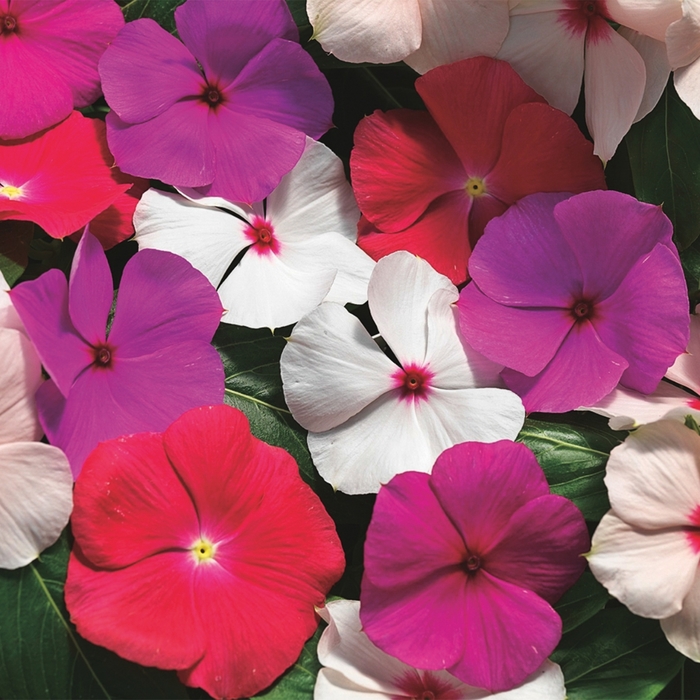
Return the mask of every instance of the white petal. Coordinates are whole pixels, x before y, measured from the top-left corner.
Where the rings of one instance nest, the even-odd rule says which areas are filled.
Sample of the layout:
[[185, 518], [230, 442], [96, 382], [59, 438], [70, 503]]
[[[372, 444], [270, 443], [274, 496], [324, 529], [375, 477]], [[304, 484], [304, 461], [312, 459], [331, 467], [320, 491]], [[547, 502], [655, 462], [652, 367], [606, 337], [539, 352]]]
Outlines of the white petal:
[[255, 216], [264, 217], [265, 211], [263, 202], [258, 202], [250, 204], [235, 202], [231, 202], [221, 197], [203, 195], [194, 188], [179, 188], [178, 192], [187, 199], [194, 203], [204, 206], [214, 208], [220, 208], [233, 213], [246, 220], [251, 221]]
[[296, 166], [283, 178], [278, 186], [268, 197], [266, 216], [273, 225], [276, 235], [283, 241], [303, 239], [324, 233], [333, 232], [341, 235], [354, 243], [357, 239], [357, 226], [360, 215], [351, 186], [346, 179], [342, 161], [326, 146], [307, 137], [305, 150]]
[[150, 189], [143, 196], [137, 206], [134, 215], [135, 237], [140, 249], [150, 248], [172, 252], [184, 258], [205, 275], [215, 287], [219, 284], [224, 274], [239, 252], [252, 242], [243, 234], [248, 224], [244, 221], [215, 207], [197, 204], [182, 196]]
[[670, 23], [680, 19], [682, 15], [681, 4], [679, 0], [606, 0], [606, 10], [611, 19], [624, 26], [664, 43], [666, 31]]
[[522, 8], [518, 6], [517, 11], [530, 10], [530, 14], [515, 14], [511, 16], [509, 33], [496, 57], [508, 62], [528, 85], [540, 94], [553, 106], [569, 114], [573, 112], [579, 99], [584, 69], [584, 35], [572, 36], [561, 22], [557, 11], [540, 11], [535, 8]]
[[684, 601], [682, 610], [675, 615], [661, 621], [661, 627], [671, 645], [681, 653], [696, 662], [700, 662], [700, 571], [698, 571], [690, 590]]
[[680, 409], [681, 416], [688, 414], [694, 414], [695, 410], [690, 408], [689, 404], [694, 398], [691, 394], [667, 382], [662, 381], [651, 395], [645, 395], [619, 385], [613, 391], [594, 406], [582, 408], [578, 410], [587, 410], [610, 418], [609, 425], [612, 430], [630, 430], [640, 425], [668, 418], [673, 409]]
[[384, 355], [357, 319], [338, 304], [324, 303], [296, 325], [282, 354], [280, 363], [285, 399], [294, 417], [303, 427], [316, 432], [329, 430], [349, 419], [392, 387], [391, 374], [397, 370], [396, 365]]
[[639, 528], [652, 529], [685, 526], [692, 522], [692, 517], [700, 502], [700, 476], [698, 468], [700, 457], [700, 436], [680, 423], [675, 421], [663, 420], [640, 427], [621, 444], [612, 450], [606, 469], [605, 483], [608, 489], [611, 505], [616, 514], [626, 522]]
[[620, 27], [618, 33], [633, 46], [643, 59], [645, 65], [646, 75], [645, 91], [639, 108], [634, 120], [636, 122], [640, 120], [650, 112], [657, 104], [667, 84], [671, 69], [667, 56], [665, 43], [639, 33], [625, 27]]
[[15, 569], [30, 563], [47, 547], [55, 542], [66, 525], [72, 510], [72, 495], [73, 479], [67, 458], [58, 448], [40, 443], [21, 442], [0, 446], [0, 532], [0, 568]]
[[667, 28], [665, 37], [666, 41], [668, 56], [671, 66], [675, 69], [686, 66], [696, 61], [700, 56], [700, 4], [695, 0], [683, 0], [682, 7], [682, 18], [672, 24]]
[[330, 238], [332, 244], [333, 234], [325, 234], [314, 239], [281, 244], [280, 252], [260, 254], [253, 248], [249, 249], [238, 264], [224, 280], [218, 289], [222, 304], [226, 310], [222, 322], [257, 328], [278, 328], [294, 323], [318, 306], [324, 299], [331, 288], [337, 271], [329, 259], [328, 247], [324, 239]]
[[343, 304], [347, 303], [362, 304], [367, 301], [369, 281], [376, 264], [374, 260], [370, 257], [355, 244], [335, 233], [326, 235], [326, 252], [332, 262], [333, 267], [338, 270], [330, 290], [324, 300], [331, 302]]
[[605, 586], [609, 593], [623, 603], [634, 613], [641, 616], [658, 619], [670, 616], [679, 611], [694, 579], [700, 557], [700, 553], [695, 552], [691, 542], [684, 531], [679, 529], [657, 530], [645, 530], [633, 528], [610, 511], [602, 519], [593, 535], [591, 552], [587, 557], [591, 570], [598, 581]]
[[362, 62], [389, 63], [401, 60], [417, 49], [421, 41], [421, 22], [418, 0], [307, 0], [307, 12], [314, 30], [313, 37], [320, 42], [324, 50], [333, 54], [342, 60], [354, 63]]
[[563, 674], [558, 664], [546, 660], [542, 666], [525, 680], [523, 684], [511, 690], [486, 696], [491, 700], [566, 700], [566, 691]]
[[456, 287], [445, 277], [436, 272], [427, 262], [408, 252], [398, 251], [381, 259], [377, 264], [370, 280], [368, 294], [370, 311], [381, 335], [403, 365], [414, 363], [423, 364], [426, 358], [427, 342], [427, 310], [430, 299], [439, 288], [453, 292], [455, 302], [458, 297]]
[[422, 42], [419, 49], [404, 60], [407, 64], [422, 74], [437, 66], [454, 62], [466, 58], [480, 55], [495, 56], [507, 34], [509, 25], [508, 0], [463, 0], [459, 3], [452, 0], [420, 0], [420, 9], [422, 20]]
[[586, 41], [585, 74], [586, 122], [595, 144], [594, 151], [605, 163], [611, 158], [620, 142], [631, 126], [640, 108], [646, 84], [646, 71], [643, 59], [631, 45], [611, 28], [606, 26], [604, 30]]
[[688, 346], [685, 353], [679, 356], [666, 373], [666, 377], [675, 382], [687, 387], [700, 395], [700, 316], [693, 314], [690, 317], [690, 334]]
[[13, 329], [0, 328], [0, 366], [2, 373], [0, 377], [0, 445], [15, 442], [37, 440], [43, 435], [43, 431], [39, 425], [34, 396], [42, 382], [41, 363], [31, 342], [24, 333]]
[[313, 696], [314, 700], [392, 700], [401, 696], [394, 693], [390, 694], [370, 691], [352, 682], [339, 672], [328, 668], [322, 668], [318, 673]]
[[691, 110], [696, 118], [700, 120], [700, 59], [684, 67], [676, 69], [674, 73], [674, 85], [679, 96], [682, 100]]
[[[308, 436], [308, 447], [320, 475], [337, 490], [352, 495], [378, 492], [381, 485], [386, 483], [397, 474], [407, 471], [430, 472], [437, 455], [430, 450], [421, 426], [418, 421], [412, 400], [399, 400], [397, 392], [393, 391], [382, 396], [341, 425], [325, 432], [310, 432]], [[342, 392], [335, 396], [336, 400], [344, 397]]]

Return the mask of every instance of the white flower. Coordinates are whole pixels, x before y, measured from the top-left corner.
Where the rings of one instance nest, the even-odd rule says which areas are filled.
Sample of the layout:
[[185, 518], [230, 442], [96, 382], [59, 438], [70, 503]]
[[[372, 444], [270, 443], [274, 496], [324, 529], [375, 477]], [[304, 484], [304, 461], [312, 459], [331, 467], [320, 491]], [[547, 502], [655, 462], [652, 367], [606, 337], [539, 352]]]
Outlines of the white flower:
[[458, 334], [456, 315], [457, 288], [446, 278], [433, 270], [428, 263], [402, 250], [381, 259], [373, 272], [368, 291], [370, 312], [382, 337], [398, 360], [398, 365], [383, 353], [356, 317], [337, 304], [325, 303], [297, 323], [281, 356], [281, 371], [286, 401], [296, 421], [309, 430], [308, 445], [319, 474], [335, 488], [349, 494], [376, 492], [396, 474], [406, 471], [429, 472], [437, 456], [447, 447], [469, 440], [488, 442], [515, 438], [524, 422], [524, 407], [516, 394], [501, 388], [481, 388], [500, 385], [498, 372], [502, 369], [462, 343]]
[[676, 421], [660, 421], [640, 427], [610, 453], [605, 479], [612, 509], [602, 519], [594, 535], [588, 560], [593, 574], [613, 595], [637, 615], [661, 620], [661, 626], [669, 641], [675, 648], [695, 661], [700, 661], [700, 491], [700, 436]]
[[[228, 202], [220, 198], [199, 196], [194, 190], [181, 190], [187, 197], [151, 190], [145, 193], [135, 211], [134, 222], [139, 249], [152, 248], [177, 253], [203, 273], [218, 290], [225, 313], [222, 322], [255, 327], [281, 327], [294, 323], [324, 300], [360, 304], [365, 302], [367, 284], [374, 262], [355, 245], [359, 212], [339, 158], [322, 144], [307, 138], [307, 146], [299, 162], [265, 201], [251, 205]], [[227, 272], [241, 252], [242, 258], [226, 277]]]
[[483, 698], [498, 700], [564, 700], [566, 694], [563, 675], [558, 665], [547, 661], [521, 685], [509, 691], [492, 694], [488, 691], [468, 686], [444, 670], [432, 671], [417, 670], [380, 650], [373, 644], [362, 630], [359, 617], [360, 601], [336, 600], [328, 603], [319, 613], [329, 624], [322, 634], [318, 647], [319, 660], [324, 667], [318, 674], [313, 700], [387, 700], [397, 698], [433, 697], [437, 700], [479, 700]]

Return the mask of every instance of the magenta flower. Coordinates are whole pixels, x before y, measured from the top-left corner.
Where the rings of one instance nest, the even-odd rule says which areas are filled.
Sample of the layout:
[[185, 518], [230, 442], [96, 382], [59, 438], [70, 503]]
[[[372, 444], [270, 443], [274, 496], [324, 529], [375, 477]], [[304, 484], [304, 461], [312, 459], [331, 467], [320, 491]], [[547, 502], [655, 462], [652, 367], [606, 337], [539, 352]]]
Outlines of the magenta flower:
[[2, 98], [0, 102], [0, 139], [19, 139], [51, 126], [67, 117], [73, 109], [91, 105], [101, 93], [97, 62], [109, 43], [125, 24], [119, 5], [110, 0], [0, 0], [0, 65], [2, 69]]
[[162, 431], [188, 408], [223, 402], [224, 376], [221, 359], [210, 343], [223, 312], [217, 293], [205, 277], [179, 256], [166, 252], [150, 250], [138, 252], [127, 264], [122, 277], [116, 313], [109, 334], [105, 331], [113, 297], [112, 277], [103, 250], [96, 238], [86, 230], [77, 248], [69, 283], [61, 271], [52, 269], [37, 279], [18, 285], [9, 294], [51, 380], [41, 386], [36, 396], [40, 422], [51, 444], [61, 447], [68, 456], [75, 477], [79, 474], [85, 457], [101, 441], [140, 431]]
[[473, 281], [462, 291], [459, 303], [462, 333], [469, 344], [490, 359], [507, 367], [501, 374], [508, 387], [520, 395], [527, 411], [563, 412], [596, 403], [618, 384], [643, 393], [652, 393], [675, 358], [685, 350], [689, 335], [689, 318], [686, 286], [678, 254], [672, 242], [672, 225], [661, 209], [615, 191], [595, 191], [574, 195], [538, 194], [524, 199], [488, 225], [471, 258], [469, 268]]
[[364, 631], [376, 646], [405, 663], [424, 670], [446, 669], [465, 683], [495, 691], [507, 690], [521, 683], [540, 666], [557, 645], [561, 635], [561, 619], [551, 606], [579, 577], [586, 565], [581, 555], [588, 550], [589, 540], [582, 514], [568, 499], [550, 493], [543, 472], [529, 448], [506, 440], [489, 444], [470, 442], [451, 447], [438, 457], [431, 475], [414, 472], [400, 473], [379, 491], [365, 546], [365, 574], [362, 582], [360, 615]]
[[189, 0], [175, 11], [176, 26], [184, 45], [151, 20], [143, 19], [127, 24], [103, 56], [99, 66], [106, 98], [113, 110], [107, 117], [108, 142], [119, 167], [130, 174], [159, 179], [178, 187], [195, 187], [202, 194], [248, 203], [264, 199], [299, 160], [305, 148], [305, 134], [317, 139], [330, 128], [333, 103], [329, 86], [309, 55], [299, 46], [296, 26], [284, 0], [237, 0], [233, 2], [208, 2]]

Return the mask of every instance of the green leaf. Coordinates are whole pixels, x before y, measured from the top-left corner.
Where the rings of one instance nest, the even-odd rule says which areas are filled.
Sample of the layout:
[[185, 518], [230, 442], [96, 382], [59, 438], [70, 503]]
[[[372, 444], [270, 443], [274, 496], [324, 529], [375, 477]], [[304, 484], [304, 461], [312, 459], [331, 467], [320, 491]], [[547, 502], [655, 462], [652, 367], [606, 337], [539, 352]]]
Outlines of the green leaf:
[[587, 520], [598, 521], [610, 507], [603, 479], [609, 452], [626, 437], [626, 433], [610, 431], [602, 422], [595, 420], [596, 426], [591, 419], [567, 416], [567, 420], [582, 422], [574, 425], [528, 418], [517, 439], [533, 451], [544, 472], [552, 492], [569, 498], [578, 506]]
[[609, 599], [607, 591], [587, 569], [572, 588], [568, 590], [554, 606], [562, 619], [564, 632], [571, 631], [604, 608]]
[[644, 619], [636, 616], [623, 607], [614, 607], [603, 610], [564, 636], [551, 658], [562, 667], [566, 683], [568, 700], [647, 700], [655, 697], [676, 674], [683, 663], [683, 657], [668, 644], [657, 620]]
[[34, 227], [33, 222], [15, 221], [0, 221], [0, 271], [9, 285], [13, 285], [24, 272], [28, 264], [28, 248], [33, 237]]
[[629, 154], [636, 196], [643, 201], [655, 204], [662, 204], [664, 211], [674, 224], [674, 240], [682, 251], [700, 236], [700, 123], [678, 96], [671, 79], [656, 108], [640, 122], [633, 125], [625, 138]]
[[43, 553], [40, 560], [16, 571], [0, 571], [0, 603], [5, 611], [0, 622], [0, 698], [188, 698], [185, 689], [174, 673], [140, 666], [126, 661], [105, 649], [92, 645], [80, 637], [71, 623], [63, 601], [63, 590], [70, 547], [70, 535], [65, 531], [57, 543]]
[[122, 9], [126, 21], [131, 21], [143, 18], [150, 18], [154, 20], [167, 31], [174, 34], [175, 32], [174, 12], [177, 7], [182, 4], [186, 0], [116, 0]]
[[321, 667], [317, 654], [317, 646], [322, 632], [326, 625], [322, 622], [312, 637], [305, 645], [297, 662], [278, 680], [267, 690], [254, 697], [267, 700], [312, 700], [317, 674]]

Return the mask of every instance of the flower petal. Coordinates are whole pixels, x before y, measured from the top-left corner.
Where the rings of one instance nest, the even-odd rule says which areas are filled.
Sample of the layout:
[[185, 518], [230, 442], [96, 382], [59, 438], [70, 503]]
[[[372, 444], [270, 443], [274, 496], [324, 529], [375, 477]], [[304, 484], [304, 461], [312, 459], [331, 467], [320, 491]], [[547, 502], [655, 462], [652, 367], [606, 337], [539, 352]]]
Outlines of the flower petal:
[[682, 2], [682, 11], [683, 17], [668, 26], [665, 37], [669, 61], [674, 70], [693, 64], [700, 56], [700, 7], [694, 2]]
[[688, 594], [684, 600], [682, 610], [673, 616], [661, 620], [661, 627], [670, 644], [680, 652], [694, 661], [700, 661], [700, 644], [698, 636], [698, 629], [700, 625], [700, 574], [696, 573], [695, 579]]
[[674, 71], [674, 85], [679, 96], [690, 109], [697, 118], [700, 113], [700, 61], [696, 61], [684, 67], [678, 68]]
[[635, 31], [653, 38], [661, 42], [665, 42], [665, 35], [669, 24], [681, 18], [682, 14], [681, 4], [675, 1], [661, 0], [606, 0], [606, 13], [616, 22], [625, 26], [620, 29], [628, 27]]
[[692, 390], [696, 393], [700, 394], [700, 317], [694, 314], [690, 316], [690, 335], [687, 348], [685, 353], [680, 354], [674, 363], [669, 369], [666, 374], [667, 378], [684, 386]]
[[25, 442], [0, 445], [0, 479], [3, 485], [0, 495], [0, 529], [4, 535], [0, 539], [0, 568], [14, 569], [24, 566], [38, 557], [41, 552], [56, 541], [67, 524], [73, 507], [72, 490], [72, 478], [67, 458], [58, 448], [39, 443]]
[[610, 511], [603, 517], [594, 534], [591, 549], [587, 557], [591, 570], [599, 582], [604, 585], [610, 594], [622, 602], [636, 615], [658, 619], [671, 616], [681, 610], [684, 599], [692, 587], [700, 559], [700, 551], [695, 551], [686, 532], [678, 528], [655, 531], [640, 529], [626, 523], [617, 516], [614, 511]]

